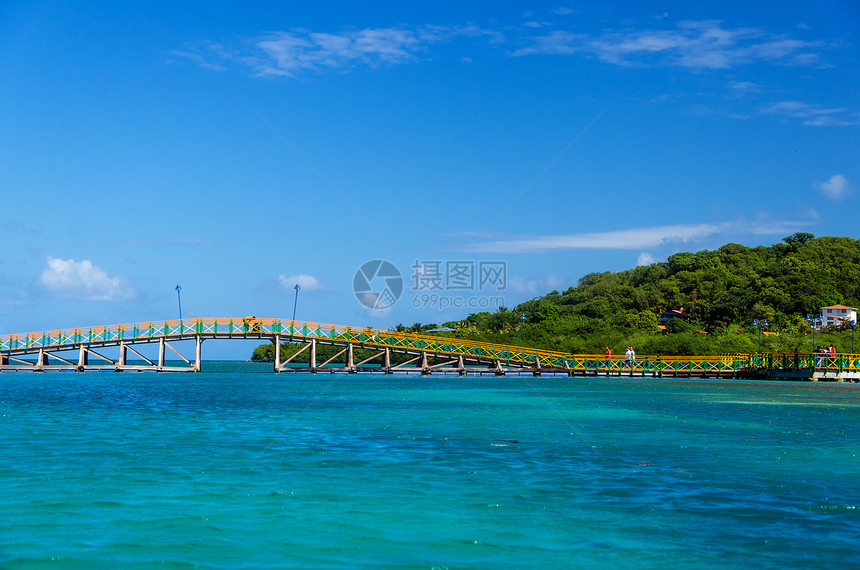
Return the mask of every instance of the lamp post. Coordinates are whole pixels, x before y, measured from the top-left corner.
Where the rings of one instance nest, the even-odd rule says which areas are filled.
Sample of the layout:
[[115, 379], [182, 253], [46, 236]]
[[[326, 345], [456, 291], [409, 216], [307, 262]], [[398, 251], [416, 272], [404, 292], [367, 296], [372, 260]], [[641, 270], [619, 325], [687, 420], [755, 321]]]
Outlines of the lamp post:
[[182, 320], [181, 303], [181, 297], [180, 293], [181, 289], [181, 286], [177, 284], [175, 288], [177, 295], [178, 302], [179, 316], [180, 321]]
[[526, 318], [526, 316], [523, 312], [520, 316], [521, 323], [519, 331], [518, 343], [518, 347], [522, 346], [521, 345], [521, 340], [522, 334], [523, 324]]
[[855, 320], [852, 320], [850, 324], [851, 324], [852, 330], [852, 352], [851, 350], [852, 355], [854, 354], [855, 344], [854, 345], [855, 332], [856, 324], [857, 324]]
[[295, 292], [294, 307], [293, 315], [293, 319], [291, 320], [295, 321], [296, 313], [297, 301], [298, 293], [301, 288], [299, 284], [294, 285]]
[[758, 352], [760, 356], [762, 352], [761, 339], [761, 330], [763, 326], [768, 326], [768, 323], [766, 319], [762, 319], [761, 322], [754, 318], [752, 325], [758, 327]]
[[813, 347], [813, 352], [816, 350], [815, 337], [816, 324], [820, 318], [819, 314], [812, 318], [808, 313], [805, 320], [811, 324], [813, 336], [812, 335]]

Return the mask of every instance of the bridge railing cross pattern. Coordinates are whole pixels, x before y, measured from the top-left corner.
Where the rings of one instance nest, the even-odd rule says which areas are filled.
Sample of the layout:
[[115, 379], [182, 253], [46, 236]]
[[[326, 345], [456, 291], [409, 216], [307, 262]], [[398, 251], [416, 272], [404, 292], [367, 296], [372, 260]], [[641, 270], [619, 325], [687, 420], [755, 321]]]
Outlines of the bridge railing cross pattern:
[[644, 375], [710, 373], [719, 374], [745, 368], [812, 370], [834, 372], [860, 372], [860, 355], [845, 354], [835, 355], [808, 353], [793, 353], [688, 357], [637, 356], [636, 361], [628, 362], [623, 356], [577, 355], [547, 350], [428, 335], [282, 319], [258, 318], [207, 318], [201, 319], [170, 320], [4, 335], [0, 335], [0, 352], [7, 355], [31, 353], [40, 349], [56, 351], [70, 350], [80, 346], [102, 346], [153, 342], [159, 339], [178, 340], [196, 338], [273, 338], [278, 334], [282, 340], [304, 341], [315, 340], [331, 343], [346, 343], [368, 348], [398, 350], [492, 361], [525, 367], [563, 369], [588, 373], [634, 372]]

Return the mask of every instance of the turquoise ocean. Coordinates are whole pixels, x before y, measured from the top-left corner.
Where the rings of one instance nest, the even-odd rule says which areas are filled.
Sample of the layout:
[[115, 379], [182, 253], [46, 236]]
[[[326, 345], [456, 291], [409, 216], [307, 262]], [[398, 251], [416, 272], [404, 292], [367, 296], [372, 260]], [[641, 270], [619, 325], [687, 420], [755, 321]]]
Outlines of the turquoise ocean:
[[860, 385], [612, 378], [301, 374], [273, 374], [269, 365], [206, 362], [202, 373], [3, 373], [0, 382], [0, 568], [585, 568], [860, 568]]

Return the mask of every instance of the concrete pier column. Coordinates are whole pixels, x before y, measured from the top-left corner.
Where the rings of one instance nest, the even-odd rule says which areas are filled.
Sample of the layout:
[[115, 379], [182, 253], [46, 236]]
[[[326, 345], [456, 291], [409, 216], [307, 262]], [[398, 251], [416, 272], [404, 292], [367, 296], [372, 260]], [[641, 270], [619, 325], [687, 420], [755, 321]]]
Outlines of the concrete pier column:
[[421, 361], [420, 366], [422, 374], [429, 374], [430, 372], [427, 355], [423, 350], [421, 356]]
[[47, 354], [43, 349], [39, 349], [39, 352], [37, 358], [35, 370], [40, 371], [44, 369], [42, 368], [48, 364], [48, 359]]
[[390, 348], [386, 347], [384, 350], [383, 361], [383, 367], [386, 374], [391, 374], [391, 367]]
[[164, 338], [159, 339], [158, 365], [159, 370], [163, 369], [165, 362], [165, 350], [166, 344]]
[[124, 367], [127, 363], [127, 350], [128, 352], [127, 345], [123, 342], [120, 343], [119, 357], [117, 363], [117, 367]]
[[316, 373], [317, 366], [316, 357], [316, 339], [312, 339], [311, 342], [310, 350], [309, 365], [311, 373]]
[[464, 360], [462, 355], [458, 356], [458, 364], [457, 362], [458, 373], [460, 376], [464, 376], [466, 374]]
[[347, 354], [346, 367], [350, 372], [354, 371], [355, 367], [354, 360], [354, 353], [353, 344], [348, 344], [347, 347]]
[[85, 368], [88, 363], [88, 354], [86, 349], [82, 344], [79, 348], [79, 356], [77, 370], [79, 372], [83, 372]]
[[201, 372], [202, 349], [202, 345], [203, 339], [201, 335], [197, 335], [196, 338], [195, 359], [194, 372]]
[[281, 368], [280, 359], [280, 334], [276, 334], [273, 341], [274, 343], [274, 372], [279, 373]]

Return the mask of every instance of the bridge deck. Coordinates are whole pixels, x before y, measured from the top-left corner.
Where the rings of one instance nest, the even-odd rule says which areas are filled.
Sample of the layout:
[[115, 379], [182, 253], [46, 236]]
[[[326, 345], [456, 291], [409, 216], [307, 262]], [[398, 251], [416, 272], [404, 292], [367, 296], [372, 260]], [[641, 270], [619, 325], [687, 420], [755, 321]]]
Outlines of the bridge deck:
[[[346, 363], [316, 365], [313, 347], [307, 370], [316, 371], [346, 370], [350, 372], [368, 370], [352, 363], [352, 349], [360, 348], [377, 350], [383, 363], [374, 369], [407, 371], [407, 367], [391, 366], [388, 362], [390, 352], [411, 355], [417, 362], [409, 369], [423, 372], [496, 373], [514, 372], [539, 374], [562, 373], [572, 376], [589, 376], [705, 378], [821, 379], [856, 380], [860, 374], [860, 355], [841, 354], [833, 356], [803, 353], [781, 354], [742, 354], [707, 356], [637, 356], [635, 361], [628, 361], [622, 356], [585, 355], [443, 337], [319, 323], [268, 318], [207, 318], [112, 325], [5, 335], [0, 335], [0, 371], [101, 370], [199, 371], [201, 366], [201, 343], [208, 339], [257, 339], [278, 343], [295, 342], [346, 347]], [[193, 362], [174, 349], [169, 342], [196, 340], [196, 353]], [[134, 345], [159, 343], [159, 362], [153, 362], [134, 349]], [[165, 348], [173, 350], [189, 367], [165, 366]], [[105, 347], [121, 347], [120, 359], [110, 359], [95, 351]], [[292, 368], [275, 360], [275, 369], [280, 372], [297, 371], [302, 367]], [[137, 354], [146, 364], [128, 362], [127, 351]], [[467, 365], [482, 365], [490, 370], [479, 371]], [[101, 359], [100, 364], [89, 364], [89, 356]], [[77, 351], [77, 359], [67, 355], [68, 351]]]

